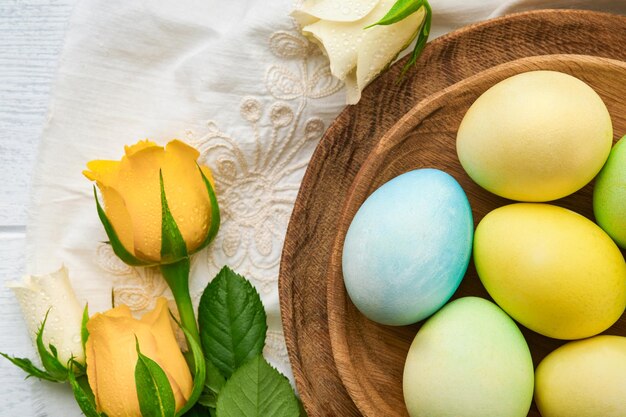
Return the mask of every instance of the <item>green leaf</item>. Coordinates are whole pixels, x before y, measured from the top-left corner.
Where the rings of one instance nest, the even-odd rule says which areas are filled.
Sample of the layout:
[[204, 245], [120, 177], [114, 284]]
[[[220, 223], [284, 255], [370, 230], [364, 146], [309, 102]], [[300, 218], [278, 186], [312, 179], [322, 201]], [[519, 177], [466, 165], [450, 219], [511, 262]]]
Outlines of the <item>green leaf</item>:
[[214, 393], [218, 394], [224, 385], [226, 381], [225, 379], [215, 365], [211, 361], [207, 359], [206, 362], [206, 372], [207, 376], [206, 378], [205, 387]]
[[211, 206], [211, 224], [206, 237], [202, 243], [196, 250], [196, 252], [202, 249], [208, 245], [215, 237], [218, 232], [220, 225], [220, 212], [218, 203], [216, 195], [212, 186], [210, 182], [201, 169], [199, 165], [197, 170], [199, 170], [208, 193]]
[[261, 353], [264, 345], [267, 328], [265, 311], [257, 291], [247, 280], [225, 266], [206, 288], [201, 298], [198, 313], [199, 317], [200, 337], [205, 354], [219, 370], [224, 377], [229, 378], [236, 369], [251, 358]]
[[238, 369], [226, 383], [218, 398], [216, 411], [219, 417], [299, 417], [300, 411], [296, 397], [288, 380], [275, 369], [268, 364], [262, 356], [258, 355]]
[[75, 399], [84, 415], [88, 417], [99, 417], [102, 415], [97, 412], [94, 396], [85, 376], [81, 377], [77, 379], [72, 370], [68, 371], [68, 379], [73, 391]]
[[184, 417], [210, 417], [209, 410], [202, 406], [197, 404], [194, 407], [184, 414]]
[[390, 25], [398, 22], [404, 19], [414, 13], [418, 11], [424, 4], [426, 0], [398, 0], [387, 13], [385, 16], [378, 21], [364, 28], [367, 29], [379, 25]]
[[37, 349], [43, 365], [47, 372], [58, 381], [65, 381], [67, 378], [68, 369], [58, 360], [55, 347], [49, 344], [52, 353], [47, 350], [43, 340], [43, 334], [46, 322], [47, 322], [48, 316], [50, 310], [48, 310], [38, 330], [37, 334], [36, 343]]
[[176, 262], [188, 256], [186, 245], [182, 235], [169, 209], [165, 192], [162, 171], [159, 172], [160, 180], [160, 187], [162, 211], [161, 263], [171, 263]]
[[143, 417], [174, 417], [176, 408], [175, 398], [166, 374], [156, 362], [141, 353], [138, 340], [136, 338], [136, 347], [138, 358], [135, 369], [135, 381], [140, 408]]
[[205, 385], [206, 377], [206, 365], [203, 352], [201, 347], [192, 336], [190, 332], [186, 328], [181, 326], [181, 328], [185, 335], [190, 349], [193, 355], [194, 361], [194, 380], [192, 392], [187, 402], [180, 411], [176, 413], [176, 417], [182, 416], [196, 404], [202, 393]]
[[82, 346], [84, 353], [86, 350], [86, 345], [89, 335], [89, 333], [87, 329], [87, 324], [89, 320], [88, 305], [86, 303], [83, 313], [81, 325], [81, 340]]
[[119, 238], [108, 218], [104, 210], [101, 206], [97, 194], [96, 188], [94, 185], [94, 195], [96, 202], [98, 215], [109, 239], [109, 242], [115, 254], [125, 263], [132, 266], [146, 266], [151, 264], [137, 258], [124, 247]]
[[32, 363], [30, 359], [26, 358], [22, 358], [12, 357], [4, 353], [0, 352], [0, 356], [1, 355], [10, 361], [16, 366], [23, 370], [28, 374], [26, 378], [33, 377], [43, 380], [54, 382], [60, 382], [58, 379], [51, 375], [47, 372], [38, 368]]
[[308, 415], [306, 411], [300, 398], [298, 398], [298, 404], [300, 412], [300, 417], [308, 417]]

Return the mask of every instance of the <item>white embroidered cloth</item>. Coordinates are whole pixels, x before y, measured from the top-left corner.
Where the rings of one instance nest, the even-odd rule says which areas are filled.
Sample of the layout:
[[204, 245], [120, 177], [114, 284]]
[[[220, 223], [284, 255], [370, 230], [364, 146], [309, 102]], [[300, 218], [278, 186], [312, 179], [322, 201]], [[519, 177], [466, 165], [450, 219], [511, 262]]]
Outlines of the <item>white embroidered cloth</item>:
[[[258, 289], [268, 314], [269, 328], [265, 355], [281, 371], [291, 377], [280, 320], [277, 281], [280, 256], [286, 229], [299, 184], [310, 157], [324, 130], [344, 106], [344, 87], [330, 75], [326, 58], [298, 32], [289, 14], [293, 0], [191, 0], [165, 1], [81, 0], [76, 7], [63, 52], [33, 182], [27, 242], [27, 270], [31, 273], [49, 273], [65, 263], [80, 301], [89, 302], [91, 313], [109, 308], [112, 287], [118, 303], [125, 303], [138, 312], [153, 307], [155, 296], [170, 293], [155, 269], [131, 268], [119, 261], [102, 241], [107, 239], [97, 216], [90, 182], [80, 174], [89, 159], [119, 159], [125, 145], [147, 137], [163, 144], [175, 136], [199, 148], [202, 160], [213, 169], [223, 222], [215, 243], [193, 258], [191, 286], [195, 302], [208, 281], [225, 263], [251, 280]], [[546, 7], [585, 7], [625, 13], [624, 1], [579, 1], [553, 0], [499, 1], [431, 0], [434, 16], [432, 33], [436, 36], [469, 23], [509, 12]], [[81, 416], [67, 387], [38, 382], [34, 392], [41, 416]]]

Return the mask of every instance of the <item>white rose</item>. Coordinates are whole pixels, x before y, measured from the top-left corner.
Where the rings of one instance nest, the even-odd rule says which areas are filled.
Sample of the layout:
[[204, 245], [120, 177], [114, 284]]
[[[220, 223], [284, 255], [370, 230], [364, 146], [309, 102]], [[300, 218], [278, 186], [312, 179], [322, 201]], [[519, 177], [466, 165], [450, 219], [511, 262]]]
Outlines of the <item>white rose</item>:
[[302, 33], [320, 46], [329, 59], [331, 73], [346, 84], [347, 104], [354, 104], [359, 101], [363, 88], [378, 75], [406, 48], [417, 35], [425, 16], [425, 11], [423, 7], [403, 20], [387, 26], [375, 26], [364, 30], [364, 28], [379, 21], [395, 5], [396, 0], [353, 0], [348, 3], [344, 0], [308, 0], [291, 14], [302, 27]]
[[66, 364], [72, 356], [80, 363], [86, 363], [81, 341], [81, 330], [83, 310], [77, 299], [69, 281], [67, 270], [64, 266], [57, 271], [50, 274], [38, 276], [25, 276], [21, 282], [12, 281], [6, 285], [13, 290], [20, 305], [32, 339], [36, 340], [37, 332], [46, 314], [49, 310], [48, 318], [43, 333], [43, 341], [46, 347], [51, 344], [57, 348], [59, 360], [62, 364]]

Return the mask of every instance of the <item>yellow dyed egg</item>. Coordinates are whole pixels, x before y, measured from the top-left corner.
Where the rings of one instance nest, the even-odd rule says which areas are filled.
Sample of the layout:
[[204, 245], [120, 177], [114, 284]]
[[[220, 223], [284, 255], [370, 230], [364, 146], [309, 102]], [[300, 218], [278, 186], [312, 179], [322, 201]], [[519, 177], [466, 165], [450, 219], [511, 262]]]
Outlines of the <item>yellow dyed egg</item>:
[[534, 379], [532, 358], [526, 341], [514, 321], [492, 302], [478, 297], [464, 297], [449, 303], [427, 321], [418, 332], [408, 352], [403, 375], [403, 394], [410, 417], [526, 417], [531, 405]]
[[610, 116], [604, 103], [597, 93], [581, 80], [566, 74], [552, 71], [533, 71], [516, 75], [498, 83], [482, 94], [467, 111], [458, 130], [457, 141], [457, 151], [461, 164], [472, 179], [485, 189], [500, 196], [518, 201], [539, 202], [557, 199], [573, 193], [588, 183], [600, 171], [610, 152], [613, 132]]
[[485, 288], [502, 309], [521, 324], [545, 336], [561, 339], [578, 339], [593, 336], [605, 330], [618, 320], [626, 305], [626, 264], [620, 250], [606, 233], [594, 223], [579, 214], [563, 208], [547, 204], [519, 203], [501, 207], [487, 214], [476, 228], [473, 252], [476, 270]]
[[626, 338], [617, 336], [598, 336], [589, 339], [568, 343], [548, 355], [538, 366], [536, 372], [535, 400], [542, 417], [624, 417], [626, 413]]

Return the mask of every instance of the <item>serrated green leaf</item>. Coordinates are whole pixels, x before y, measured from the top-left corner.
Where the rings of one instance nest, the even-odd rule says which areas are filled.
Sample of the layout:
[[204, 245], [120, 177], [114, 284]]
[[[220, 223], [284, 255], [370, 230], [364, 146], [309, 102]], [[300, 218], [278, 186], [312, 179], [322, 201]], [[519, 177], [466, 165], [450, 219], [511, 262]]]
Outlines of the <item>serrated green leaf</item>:
[[135, 369], [135, 381], [140, 409], [143, 417], [174, 417], [176, 408], [175, 398], [167, 376], [158, 363], [142, 354], [140, 348], [138, 340], [136, 338], [136, 349], [138, 357]]
[[23, 370], [27, 374], [26, 378], [33, 377], [43, 380], [54, 382], [61, 382], [46, 371], [40, 369], [33, 364], [30, 359], [26, 358], [22, 358], [12, 357], [4, 353], [0, 352], [0, 355], [4, 357], [10, 361], [16, 366]]
[[205, 239], [202, 243], [196, 250], [196, 252], [202, 249], [208, 245], [215, 237], [218, 232], [221, 223], [219, 206], [217, 198], [213, 188], [210, 182], [201, 169], [199, 165], [197, 170], [199, 170], [208, 193], [209, 199], [211, 206], [211, 224], [208, 231]]
[[50, 310], [48, 310], [37, 332], [36, 343], [37, 349], [43, 365], [47, 372], [58, 381], [66, 381], [68, 370], [58, 359], [56, 355], [56, 348], [51, 347], [52, 353], [47, 350], [43, 340], [43, 334]]
[[218, 398], [216, 411], [219, 417], [299, 417], [300, 411], [296, 397], [288, 380], [275, 369], [268, 364], [262, 356], [258, 355], [236, 370], [224, 386]]
[[264, 345], [267, 328], [265, 311], [257, 291], [247, 280], [225, 266], [206, 288], [201, 298], [198, 312], [201, 341], [205, 354], [218, 369], [224, 377], [229, 378], [236, 369], [251, 358], [261, 353]]
[[68, 371], [68, 379], [73, 391], [75, 399], [83, 413], [88, 417], [101, 417], [101, 414], [97, 412], [94, 396], [85, 376], [77, 379], [72, 370]]
[[83, 352], [86, 352], [86, 344], [89, 336], [89, 332], [87, 328], [87, 324], [89, 320], [88, 304], [86, 304], [84, 309], [83, 312], [81, 324], [81, 345], [82, 343]]
[[119, 238], [100, 203], [97, 194], [96, 188], [94, 185], [94, 197], [96, 202], [98, 215], [109, 239], [109, 242], [115, 254], [125, 263], [132, 266], [149, 266], [151, 263], [143, 261], [137, 258], [124, 247]]
[[186, 245], [183, 237], [170, 211], [165, 192], [162, 172], [160, 170], [160, 187], [162, 211], [161, 256], [161, 263], [169, 263], [176, 262], [188, 256]]
[[203, 352], [201, 347], [189, 331], [189, 330], [181, 326], [181, 328], [185, 335], [188, 343], [189, 348], [193, 355], [194, 361], [194, 379], [192, 392], [187, 402], [177, 414], [176, 412], [176, 417], [182, 416], [196, 404], [203, 391], [206, 379], [206, 365]]
[[379, 25], [390, 25], [398, 22], [404, 19], [414, 13], [418, 11], [424, 4], [426, 0], [398, 0], [392, 7], [385, 15], [385, 16], [378, 21], [364, 28], [367, 29]]

